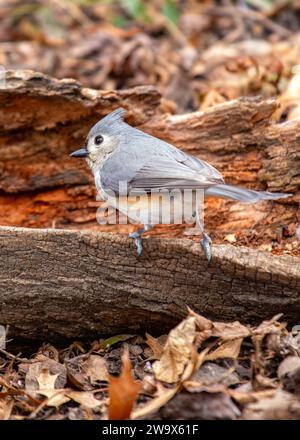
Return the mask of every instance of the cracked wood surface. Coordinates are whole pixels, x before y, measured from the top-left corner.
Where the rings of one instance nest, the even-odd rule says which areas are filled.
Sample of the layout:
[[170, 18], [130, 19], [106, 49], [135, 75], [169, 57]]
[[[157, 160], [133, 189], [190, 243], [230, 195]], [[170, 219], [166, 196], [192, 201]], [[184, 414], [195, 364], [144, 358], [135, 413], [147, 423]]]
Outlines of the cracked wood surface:
[[144, 251], [141, 258], [136, 257], [135, 244], [127, 238], [116, 235], [86, 231], [73, 231], [0, 227], [0, 324], [10, 326], [9, 337], [36, 339], [90, 338], [121, 333], [134, 333], [146, 330], [154, 334], [161, 334], [180, 321], [186, 314], [186, 305], [216, 320], [240, 320], [246, 322], [256, 322], [282, 312], [289, 322], [299, 322], [300, 310], [300, 259], [286, 255], [275, 257], [269, 254], [242, 247], [238, 248], [230, 245], [213, 245], [213, 259], [209, 268], [198, 243], [185, 239], [160, 239], [150, 238], [144, 240]]

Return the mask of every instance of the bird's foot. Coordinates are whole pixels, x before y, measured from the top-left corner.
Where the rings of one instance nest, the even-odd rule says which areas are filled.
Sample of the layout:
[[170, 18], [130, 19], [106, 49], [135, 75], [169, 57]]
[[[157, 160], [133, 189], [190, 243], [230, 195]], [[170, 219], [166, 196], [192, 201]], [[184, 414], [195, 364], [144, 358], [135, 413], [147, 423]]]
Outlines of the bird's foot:
[[129, 234], [129, 238], [133, 238], [135, 241], [137, 249], [137, 255], [140, 256], [141, 256], [143, 247], [142, 246], [142, 239], [141, 235], [146, 232], [150, 230], [153, 227], [149, 224], [145, 224], [143, 228], [139, 229], [139, 230]]
[[203, 231], [202, 237], [203, 237], [200, 242], [206, 257], [208, 261], [209, 264], [210, 262], [212, 257], [211, 246], [212, 241], [209, 236], [205, 233]]
[[141, 256], [142, 252], [142, 238], [139, 232], [137, 231], [138, 232], [134, 232], [130, 234], [129, 233], [129, 238], [130, 238], [134, 239], [136, 244], [137, 250], [137, 255], [140, 256]]

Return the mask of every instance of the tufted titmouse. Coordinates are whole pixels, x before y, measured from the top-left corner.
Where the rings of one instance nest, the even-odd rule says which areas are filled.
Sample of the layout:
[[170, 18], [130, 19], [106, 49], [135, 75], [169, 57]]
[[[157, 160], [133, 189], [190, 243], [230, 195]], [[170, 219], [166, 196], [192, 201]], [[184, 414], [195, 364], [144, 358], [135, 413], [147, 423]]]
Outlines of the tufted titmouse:
[[[174, 146], [133, 127], [124, 122], [125, 109], [119, 108], [106, 116], [93, 126], [88, 134], [84, 147], [72, 153], [71, 156], [85, 158], [94, 176], [96, 187], [99, 194], [110, 205], [145, 227], [129, 235], [136, 240], [138, 255], [142, 253], [142, 242], [141, 235], [148, 230], [155, 224], [169, 224], [174, 216], [174, 208], [170, 210], [170, 205], [163, 202], [161, 196], [164, 191], [172, 192], [172, 197], [178, 201], [184, 191], [192, 192], [189, 203], [192, 207], [192, 215], [202, 235], [201, 244], [208, 260], [211, 260], [211, 239], [204, 231], [204, 224], [199, 214], [195, 192], [199, 190], [206, 196], [213, 196], [231, 199], [246, 203], [253, 203], [264, 200], [273, 200], [291, 196], [286, 193], [275, 193], [251, 190], [225, 184], [222, 175], [213, 166], [202, 160], [185, 153]], [[166, 209], [169, 215], [164, 216]], [[123, 185], [124, 190], [119, 189]]]

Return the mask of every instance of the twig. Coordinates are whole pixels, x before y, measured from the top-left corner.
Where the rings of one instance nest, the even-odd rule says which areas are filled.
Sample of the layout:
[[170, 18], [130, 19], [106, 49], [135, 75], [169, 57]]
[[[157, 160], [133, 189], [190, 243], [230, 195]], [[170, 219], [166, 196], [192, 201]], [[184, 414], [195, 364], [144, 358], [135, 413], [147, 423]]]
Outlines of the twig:
[[24, 363], [33, 363], [34, 361], [26, 359], [27, 358], [21, 358], [10, 353], [3, 349], [0, 349], [0, 353], [4, 354], [7, 357], [12, 360]]

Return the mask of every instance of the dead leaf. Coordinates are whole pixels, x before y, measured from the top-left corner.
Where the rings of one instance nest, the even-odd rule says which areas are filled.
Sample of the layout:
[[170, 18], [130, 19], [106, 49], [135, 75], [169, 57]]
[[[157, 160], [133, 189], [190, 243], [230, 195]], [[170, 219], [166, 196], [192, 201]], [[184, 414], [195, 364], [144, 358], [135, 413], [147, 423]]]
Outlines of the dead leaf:
[[233, 390], [228, 388], [228, 392], [233, 399], [239, 403], [243, 405], [250, 403], [257, 402], [261, 400], [261, 399], [270, 398], [274, 396], [276, 392], [276, 390], [275, 389], [271, 389], [260, 391], [253, 391], [253, 390], [250, 383], [250, 389], [248, 390], [244, 389], [244, 383], [243, 385]]
[[297, 356], [288, 356], [288, 357], [284, 359], [281, 363], [278, 368], [278, 376], [280, 379], [288, 375], [292, 374], [299, 369], [300, 369], [300, 358]]
[[284, 359], [281, 363], [278, 368], [278, 372], [277, 373], [279, 378], [282, 382], [285, 390], [290, 392], [294, 392], [298, 394], [300, 393], [300, 358], [296, 356], [289, 356]]
[[189, 316], [170, 332], [160, 360], [156, 361], [153, 365], [153, 370], [156, 378], [161, 381], [169, 383], [174, 383], [178, 381], [190, 359], [193, 347], [192, 345], [196, 335], [196, 327], [195, 323], [196, 319], [194, 316]]
[[13, 400], [11, 399], [1, 399], [0, 397], [0, 420], [9, 420], [14, 404]]
[[298, 398], [290, 393], [279, 389], [274, 392], [272, 397], [260, 399], [258, 402], [252, 403], [247, 406], [243, 413], [243, 419], [252, 420], [295, 420], [300, 418], [300, 402]]
[[207, 385], [199, 383], [200, 382], [196, 381], [192, 380], [185, 381], [184, 386], [185, 390], [189, 391], [191, 393], [209, 392], [210, 393], [219, 393], [217, 392], [227, 393], [227, 388], [224, 384], [216, 383]]
[[47, 368], [43, 368], [39, 374], [36, 378], [38, 383], [38, 390], [54, 390], [55, 388], [55, 384], [57, 377], [58, 379], [58, 374], [51, 374], [49, 370]]
[[240, 351], [241, 345], [243, 341], [243, 338], [240, 338], [236, 339], [227, 341], [222, 344], [215, 350], [211, 353], [207, 353], [205, 360], [211, 360], [209, 361], [215, 360], [221, 358], [228, 358], [237, 359], [238, 356]]
[[65, 363], [67, 374], [68, 381], [72, 383], [77, 389], [88, 391], [93, 389], [90, 381], [84, 370], [84, 366], [87, 358], [80, 356], [76, 357], [65, 361]]
[[133, 419], [138, 419], [143, 418], [150, 415], [151, 414], [155, 413], [171, 399], [177, 392], [179, 388], [179, 386], [169, 389], [162, 386], [159, 389], [158, 396], [151, 400], [142, 407], [137, 409], [133, 411], [130, 418]]
[[70, 400], [65, 394], [65, 389], [56, 389], [55, 384], [59, 375], [57, 374], [51, 374], [47, 368], [43, 368], [40, 373], [37, 377], [38, 385], [38, 389], [36, 394], [40, 394], [48, 398], [47, 406], [53, 406], [57, 407]]
[[55, 347], [48, 343], [44, 343], [40, 349], [39, 350], [35, 358], [35, 360], [42, 360], [49, 359], [59, 362], [59, 353], [57, 349]]
[[189, 316], [196, 318], [195, 319], [195, 323], [197, 330], [197, 331], [201, 332], [203, 331], [212, 329], [213, 325], [213, 322], [199, 314], [198, 314], [188, 307]]
[[277, 389], [278, 387], [278, 380], [275, 378], [270, 378], [265, 376], [265, 375], [258, 373], [255, 376], [254, 383], [255, 385], [255, 389], [263, 389], [270, 388]]
[[191, 356], [186, 366], [180, 379], [181, 384], [182, 383], [186, 380], [188, 380], [191, 376], [200, 366], [204, 360], [205, 359], [205, 355], [203, 355], [203, 359], [198, 353], [197, 350], [193, 345], [191, 348]]
[[236, 238], [235, 234], [227, 234], [224, 238], [224, 240], [230, 243], [235, 243], [237, 241]]
[[[65, 366], [52, 359], [40, 354], [36, 357], [33, 361], [27, 368], [25, 379], [25, 388], [29, 391], [33, 391], [39, 389], [39, 385], [38, 380], [42, 371], [48, 371], [48, 374], [51, 375], [51, 378], [56, 377], [55, 382], [56, 380], [55, 386], [57, 389], [65, 387], [66, 381], [66, 370]], [[38, 358], [38, 362], [34, 360]]]
[[261, 340], [263, 339], [265, 335], [270, 334], [280, 334], [282, 331], [286, 326], [286, 325], [287, 324], [278, 322], [279, 318], [282, 316], [282, 312], [271, 319], [272, 320], [266, 320], [261, 323], [256, 329], [253, 329], [252, 334], [256, 339]]
[[251, 332], [249, 328], [237, 321], [231, 323], [229, 322], [215, 322], [211, 321], [196, 313], [190, 309], [188, 309], [189, 315], [195, 317], [196, 319], [197, 336], [196, 337], [196, 346], [199, 347], [207, 339], [212, 336], [215, 337], [219, 337], [225, 340], [229, 340], [238, 338], [250, 336]]
[[83, 370], [87, 376], [90, 380], [92, 384], [94, 384], [98, 381], [107, 381], [108, 379], [108, 375], [106, 362], [104, 358], [100, 356], [94, 355], [90, 355], [87, 360], [83, 365]]
[[264, 243], [266, 244], [262, 244], [258, 246], [258, 249], [262, 251], [271, 252], [272, 252], [272, 249], [273, 247], [271, 243]]
[[200, 383], [203, 385], [209, 385], [217, 383], [225, 384], [227, 386], [239, 384], [240, 380], [237, 374], [230, 370], [232, 369], [225, 368], [215, 363], [209, 362], [204, 362], [206, 363], [199, 368], [193, 375], [190, 380], [196, 382]]
[[153, 353], [153, 359], [160, 359], [162, 355], [164, 349], [164, 345], [161, 344], [159, 340], [159, 338], [155, 338], [150, 335], [151, 334], [146, 333], [146, 342], [151, 349]]
[[65, 391], [63, 388], [66, 383], [66, 369], [63, 365], [40, 354], [39, 357], [42, 361], [33, 362], [29, 367], [25, 377], [25, 388], [34, 397], [41, 395], [47, 397], [48, 400], [47, 405], [57, 407], [70, 400], [69, 398], [65, 396]]
[[101, 401], [97, 400], [94, 396], [93, 392], [87, 391], [70, 391], [66, 393], [67, 398], [68, 397], [85, 408], [91, 409], [94, 410], [99, 409], [100, 405], [101, 405]]
[[229, 340], [239, 338], [244, 338], [250, 336], [251, 332], [249, 328], [246, 326], [237, 321], [231, 323], [229, 322], [224, 323], [222, 322], [214, 322], [213, 325], [212, 332], [212, 336], [221, 338], [224, 340]]
[[132, 376], [131, 370], [131, 366], [128, 349], [126, 349], [122, 357], [122, 372], [117, 378], [109, 374], [109, 420], [124, 420], [129, 418], [134, 404], [141, 388], [142, 384], [135, 381]]

